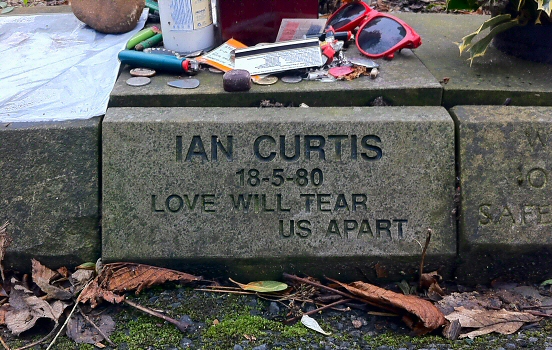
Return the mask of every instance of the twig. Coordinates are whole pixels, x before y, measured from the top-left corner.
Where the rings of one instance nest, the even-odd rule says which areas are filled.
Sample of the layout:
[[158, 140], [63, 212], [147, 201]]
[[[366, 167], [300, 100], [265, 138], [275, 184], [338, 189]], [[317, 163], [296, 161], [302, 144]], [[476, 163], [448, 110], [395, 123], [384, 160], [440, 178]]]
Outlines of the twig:
[[[344, 303], [349, 302], [352, 300], [350, 299], [343, 299], [327, 305], [325, 305], [317, 309], [304, 313], [302, 314], [305, 315], [310, 315], [315, 314], [323, 310], [330, 308], [332, 308], [338, 305]], [[285, 323], [289, 324], [290, 323], [295, 322], [301, 318], [301, 317], [297, 316], [292, 318], [285, 321]]]
[[552, 317], [552, 315], [551, 315], [537, 311], [527, 310], [529, 311], [524, 311], [526, 312], [533, 315], [537, 316], [546, 317]]
[[1, 335], [0, 336], [0, 341], [3, 346], [5, 349], [6, 350], [11, 350], [11, 349], [5, 341]]
[[78, 297], [70, 313], [63, 324], [58, 332], [52, 341], [51, 341], [46, 350], [50, 350], [57, 339], [67, 324], [69, 320], [72, 316], [77, 307], [79, 302]]
[[182, 322], [179, 321], [145, 307], [130, 301], [127, 299], [123, 300], [129, 305], [139, 310], [151, 315], [162, 319], [176, 326], [180, 331], [185, 332], [190, 325], [190, 324]]
[[87, 322], [91, 324], [100, 334], [111, 346], [116, 347], [117, 345], [111, 341], [109, 337], [89, 318], [82, 310], [79, 305], [78, 309], [81, 315], [85, 318]]
[[16, 350], [23, 350], [31, 348], [42, 343], [48, 339], [56, 332], [58, 324], [56, 323], [55, 327], [52, 330], [52, 331], [42, 338], [32, 343], [26, 345], [22, 347], [15, 349]]
[[429, 227], [426, 235], [426, 239], [424, 247], [422, 251], [419, 272], [419, 287], [420, 291], [423, 288], [422, 283], [423, 267], [424, 269], [424, 262], [426, 255], [428, 247], [429, 246], [432, 234], [432, 231]]
[[[374, 303], [362, 298], [357, 297], [330, 287], [325, 286], [319, 283], [311, 281], [307, 279], [301, 278], [297, 276], [284, 273], [283, 276], [284, 278], [297, 281], [303, 283], [311, 285], [316, 287], [322, 289], [329, 291], [333, 293], [341, 295], [347, 298], [363, 302], [373, 306], [381, 308], [385, 308], [384, 306]], [[330, 278], [327, 279], [331, 280]]]

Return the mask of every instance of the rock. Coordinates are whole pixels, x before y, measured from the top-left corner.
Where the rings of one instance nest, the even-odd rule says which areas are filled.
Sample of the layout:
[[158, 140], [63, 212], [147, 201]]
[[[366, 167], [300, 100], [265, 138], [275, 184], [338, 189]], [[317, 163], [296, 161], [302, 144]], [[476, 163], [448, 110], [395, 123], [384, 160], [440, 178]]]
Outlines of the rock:
[[114, 34], [127, 32], [135, 28], [146, 2], [142, 0], [72, 0], [71, 3], [72, 10], [76, 17], [83, 22], [98, 31], [104, 33]]
[[277, 315], [280, 311], [280, 309], [277, 303], [275, 302], [271, 302], [268, 309], [269, 313], [273, 315]]
[[236, 69], [226, 72], [223, 76], [223, 86], [224, 90], [228, 92], [232, 92], [247, 91], [251, 89], [251, 77], [250, 73], [246, 70], [240, 69]]
[[180, 347], [185, 349], [190, 348], [192, 347], [193, 343], [191, 339], [187, 338], [183, 338], [180, 342]]

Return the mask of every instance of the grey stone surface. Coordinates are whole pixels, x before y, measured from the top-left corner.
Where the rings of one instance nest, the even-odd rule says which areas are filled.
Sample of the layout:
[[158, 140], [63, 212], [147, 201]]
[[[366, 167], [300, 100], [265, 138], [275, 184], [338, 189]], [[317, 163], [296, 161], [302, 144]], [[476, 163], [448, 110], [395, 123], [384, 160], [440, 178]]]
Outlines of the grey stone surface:
[[[200, 80], [200, 86], [195, 89], [187, 90], [171, 88], [166, 82], [176, 79], [174, 75], [161, 72], [152, 79], [149, 85], [141, 87], [130, 87], [125, 82], [130, 76], [128, 67], [125, 67], [117, 81], [110, 98], [110, 107], [258, 107], [262, 100], [270, 100], [289, 105], [299, 106], [302, 102], [312, 107], [333, 106], [367, 106], [376, 98], [381, 96], [392, 105], [432, 106], [441, 105], [442, 87], [417, 57], [409, 50], [404, 50], [391, 61], [377, 60], [381, 67], [378, 79], [370, 79], [367, 75], [351, 81], [341, 81], [329, 83], [314, 81], [303, 81], [297, 84], [287, 84], [280, 81], [273, 85], [253, 85], [249, 92], [225, 92], [223, 88], [222, 75], [211, 73], [205, 69], [195, 77]], [[346, 53], [350, 57], [360, 55], [355, 45], [352, 44]]]
[[10, 222], [8, 229], [13, 239], [13, 244], [8, 248], [4, 266], [30, 271], [30, 259], [34, 258], [51, 267], [63, 265], [71, 266], [88, 261], [95, 261], [100, 254], [99, 211], [99, 163], [100, 117], [87, 120], [44, 123], [0, 123], [0, 171], [2, 175], [0, 183], [0, 223]]
[[442, 81], [445, 77], [449, 78], [448, 83], [444, 84], [443, 101], [442, 105], [447, 108], [457, 105], [502, 105], [507, 98], [511, 98], [511, 105], [534, 106], [552, 106], [552, 79], [546, 79], [552, 75], [552, 65], [540, 64], [522, 60], [505, 54], [491, 46], [484, 57], [477, 58], [470, 67], [467, 53], [460, 57], [456, 42], [461, 42], [463, 36], [473, 33], [489, 16], [472, 15], [395, 13], [398, 17], [404, 20], [420, 34], [423, 44], [413, 52], [432, 73], [438, 81]]
[[541, 107], [469, 106], [459, 106], [450, 110], [458, 125], [458, 145], [462, 200], [462, 211], [460, 217], [460, 252], [466, 261], [465, 270], [486, 267], [477, 273], [491, 278], [516, 272], [528, 279], [532, 273], [546, 274], [549, 270], [544, 266], [550, 266], [550, 249], [552, 245], [552, 185], [552, 108]]
[[[103, 122], [103, 256], [106, 261], [127, 260], [171, 264], [199, 259], [229, 263], [238, 260], [250, 260], [250, 264], [276, 262], [268, 272], [277, 273], [288, 260], [298, 265], [303, 258], [319, 268], [336, 267], [330, 258], [336, 258], [340, 264], [356, 261], [366, 265], [383, 257], [397, 261], [419, 261], [421, 249], [418, 243], [424, 241], [427, 228], [431, 227], [435, 233], [428, 252], [431, 257], [453, 257], [456, 251], [455, 227], [453, 218], [454, 168], [453, 121], [442, 107], [355, 108], [292, 108], [270, 109], [246, 108], [110, 108]], [[285, 153], [292, 160], [284, 160], [279, 145], [285, 136]], [[297, 137], [299, 153], [292, 147]], [[263, 274], [260, 268], [252, 271]]]

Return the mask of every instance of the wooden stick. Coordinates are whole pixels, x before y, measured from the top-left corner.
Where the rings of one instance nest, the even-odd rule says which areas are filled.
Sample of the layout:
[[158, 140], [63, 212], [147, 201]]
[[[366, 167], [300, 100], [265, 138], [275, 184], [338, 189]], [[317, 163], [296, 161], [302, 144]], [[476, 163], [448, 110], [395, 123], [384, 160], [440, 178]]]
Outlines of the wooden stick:
[[[319, 312], [326, 309], [335, 307], [336, 306], [343, 303], [349, 302], [352, 300], [350, 299], [343, 299], [327, 305], [325, 305], [317, 309], [305, 313], [302, 315], [311, 315]], [[287, 324], [298, 321], [302, 316], [301, 317], [297, 316], [292, 318], [285, 321], [286, 325]]]
[[428, 228], [426, 236], [426, 239], [425, 244], [423, 248], [422, 253], [420, 264], [419, 273], [419, 287], [420, 291], [423, 287], [422, 286], [422, 277], [424, 266], [424, 262], [426, 255], [428, 247], [429, 246], [432, 234], [432, 229]]
[[322, 289], [329, 291], [333, 293], [338, 294], [345, 297], [349, 299], [352, 299], [364, 302], [366, 302], [366, 300], [359, 298], [347, 293], [338, 290], [330, 287], [325, 286], [316, 282], [311, 281], [307, 279], [301, 278], [295, 275], [291, 275], [286, 273], [283, 273], [283, 277], [286, 279], [294, 280], [302, 283], [311, 285], [316, 287]]
[[112, 347], [116, 347], [117, 345], [111, 341], [109, 337], [89, 318], [82, 310], [79, 305], [78, 309], [81, 315], [85, 318], [87, 322], [91, 324], [100, 334]]
[[6, 350], [11, 350], [11, 349], [5, 341], [1, 335], [0, 336], [0, 341], [3, 346], [5, 349]]
[[135, 308], [148, 314], [162, 319], [176, 326], [181, 332], [185, 332], [190, 325], [187, 323], [181, 322], [160, 313], [152, 310], [148, 308], [135, 303], [130, 301], [127, 299], [125, 299], [125, 303]]

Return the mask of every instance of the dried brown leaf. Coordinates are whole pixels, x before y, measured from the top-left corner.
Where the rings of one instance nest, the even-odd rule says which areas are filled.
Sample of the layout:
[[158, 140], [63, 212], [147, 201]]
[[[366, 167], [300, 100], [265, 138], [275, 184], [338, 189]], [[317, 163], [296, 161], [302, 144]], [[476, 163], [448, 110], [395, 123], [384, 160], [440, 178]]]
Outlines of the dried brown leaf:
[[358, 281], [350, 284], [338, 283], [352, 293], [368, 301], [373, 305], [377, 305], [387, 310], [403, 314], [403, 319], [416, 333], [420, 335], [428, 333], [446, 324], [447, 322], [442, 312], [431, 303], [416, 296], [412, 295], [405, 295], [397, 293], [366, 283]]
[[79, 293], [86, 285], [89, 281], [93, 279], [94, 277], [95, 272], [93, 270], [89, 270], [79, 269], [74, 272], [69, 278], [69, 280], [72, 286], [72, 291], [73, 295], [75, 295]]
[[0, 274], [2, 278], [2, 280], [5, 280], [5, 278], [3, 266], [3, 262], [5, 255], [7, 247], [12, 243], [12, 239], [11, 235], [7, 232], [7, 228], [9, 224], [9, 221], [7, 221], [1, 226], [0, 227]]
[[7, 327], [13, 334], [17, 335], [32, 328], [38, 319], [43, 318], [47, 318], [57, 323], [64, 310], [69, 304], [57, 300], [51, 304], [33, 295], [33, 293], [21, 286], [17, 285], [11, 291], [9, 300], [10, 305], [5, 318]]
[[6, 316], [7, 312], [9, 309], [9, 304], [5, 304], [0, 307], [0, 325], [6, 325]]
[[201, 280], [201, 277], [194, 276], [189, 274], [169, 269], [161, 268], [142, 264], [121, 262], [117, 263], [105, 264], [100, 274], [84, 289], [79, 297], [79, 301], [84, 302], [90, 301], [92, 307], [96, 307], [102, 300], [102, 299], [111, 303], [119, 303], [124, 300], [124, 296], [117, 294], [135, 290], [138, 295], [143, 289], [170, 281], [181, 281], [188, 282]]
[[524, 312], [514, 312], [503, 309], [497, 310], [467, 309], [463, 307], [457, 307], [454, 312], [446, 316], [446, 319], [450, 321], [458, 320], [463, 328], [476, 328], [476, 330], [460, 335], [460, 338], [468, 337], [473, 338], [477, 336], [494, 332], [502, 334], [511, 334], [517, 331], [524, 323], [540, 321], [543, 318]]
[[32, 278], [34, 282], [38, 285], [41, 290], [47, 294], [46, 299], [68, 300], [72, 298], [73, 294], [65, 289], [52, 285], [51, 281], [55, 278], [61, 277], [58, 272], [54, 271], [43, 265], [38, 261], [32, 258]]
[[[66, 335], [77, 343], [82, 343], [95, 344], [104, 340], [103, 335], [99, 332], [89, 323], [85, 319], [82, 315], [77, 314], [70, 319], [67, 325]], [[93, 321], [97, 327], [101, 329], [104, 334], [109, 337], [115, 329], [115, 323], [112, 317], [106, 314], [102, 314], [94, 318]]]

